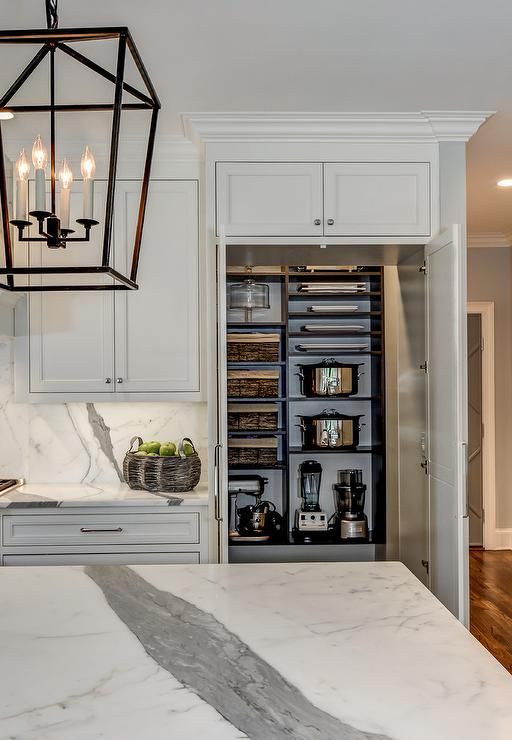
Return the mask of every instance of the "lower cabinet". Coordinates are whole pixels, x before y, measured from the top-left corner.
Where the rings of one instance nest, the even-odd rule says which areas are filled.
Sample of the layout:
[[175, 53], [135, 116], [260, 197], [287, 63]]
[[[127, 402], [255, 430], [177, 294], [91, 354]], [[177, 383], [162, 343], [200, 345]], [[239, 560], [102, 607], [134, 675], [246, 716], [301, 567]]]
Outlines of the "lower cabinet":
[[146, 564], [199, 563], [208, 562], [208, 527], [206, 506], [170, 511], [161, 508], [144, 506], [134, 511], [133, 505], [129, 511], [112, 506], [77, 509], [61, 508], [50, 514], [45, 510], [29, 509], [13, 511], [0, 514], [1, 532], [1, 563], [5, 566], [39, 565]]

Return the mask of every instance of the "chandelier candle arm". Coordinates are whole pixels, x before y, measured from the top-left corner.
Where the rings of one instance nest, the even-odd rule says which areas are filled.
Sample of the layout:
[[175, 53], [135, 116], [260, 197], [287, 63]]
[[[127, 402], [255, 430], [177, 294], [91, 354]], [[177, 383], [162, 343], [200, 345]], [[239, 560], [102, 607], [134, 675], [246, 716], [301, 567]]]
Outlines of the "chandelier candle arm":
[[48, 158], [48, 153], [46, 148], [43, 143], [40, 135], [38, 135], [34, 143], [32, 150], [32, 160], [35, 170], [35, 191], [36, 211], [42, 212], [46, 212], [46, 185], [45, 174]]
[[26, 222], [28, 217], [28, 177], [30, 170], [30, 166], [24, 148], [20, 153], [15, 165], [16, 179], [16, 219], [22, 221]]

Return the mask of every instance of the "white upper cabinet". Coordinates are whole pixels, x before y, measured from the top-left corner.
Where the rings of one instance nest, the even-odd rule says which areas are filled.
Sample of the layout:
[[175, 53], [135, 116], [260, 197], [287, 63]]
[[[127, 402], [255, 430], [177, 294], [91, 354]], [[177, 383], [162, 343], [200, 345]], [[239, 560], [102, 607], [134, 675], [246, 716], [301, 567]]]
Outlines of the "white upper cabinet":
[[[21, 331], [17, 357], [17, 398], [26, 401], [104, 400], [197, 399], [200, 391], [200, 366], [199, 343], [200, 322], [198, 204], [198, 182], [194, 180], [153, 180], [150, 185], [137, 280], [140, 286], [139, 291], [30, 292], [26, 328]], [[114, 266], [124, 274], [129, 274], [141, 184], [138, 180], [117, 182], [113, 240]], [[92, 231], [93, 242], [70, 244], [65, 251], [31, 246], [32, 265], [50, 264], [56, 260], [67, 265], [100, 264], [102, 230], [101, 226]], [[96, 211], [102, 219], [104, 205], [104, 183], [97, 181], [95, 191]], [[73, 192], [72, 219], [80, 217], [81, 197]]]
[[[114, 298], [112, 292], [107, 291], [55, 292], [29, 292], [29, 391], [37, 393], [54, 393], [83, 392], [108, 393], [112, 391], [114, 371], [114, 348], [113, 344], [114, 320]], [[79, 266], [101, 264], [101, 255], [103, 230], [98, 227], [91, 231], [91, 241], [87, 243], [72, 243], [64, 250], [48, 248], [35, 243], [30, 245], [30, 264], [34, 267], [61, 266]], [[82, 217], [80, 193], [73, 191], [71, 201], [71, 220]], [[104, 203], [104, 183], [97, 181], [95, 191], [95, 212], [99, 214]], [[99, 282], [103, 280], [99, 275], [73, 276], [74, 283]], [[45, 277], [45, 282], [66, 283], [71, 276]], [[32, 275], [31, 284], [36, 285], [40, 278]]]
[[[127, 392], [150, 392], [199, 391], [199, 264], [198, 241], [198, 189], [196, 181], [152, 181], [149, 192], [138, 277], [139, 291], [116, 292], [116, 326], [115, 341], [117, 390]], [[116, 267], [122, 272], [129, 271], [127, 256], [131, 258], [131, 240], [128, 236], [134, 233], [141, 183], [126, 182], [119, 185], [116, 230], [118, 242], [130, 248], [116, 251]]]
[[429, 164], [424, 162], [384, 162], [370, 163], [355, 162], [351, 163], [324, 163], [325, 221], [324, 234], [336, 236], [428, 236], [430, 232], [430, 189]]
[[217, 164], [216, 174], [217, 204], [217, 235], [220, 225], [224, 227], [226, 236], [314, 236], [323, 234], [322, 171], [321, 163], [289, 163], [223, 162]]
[[429, 162], [349, 162], [327, 163], [237, 162], [216, 162], [216, 210], [217, 235], [220, 226], [224, 226], [226, 236], [278, 237], [282, 236], [407, 237], [429, 236], [431, 231], [430, 168]]

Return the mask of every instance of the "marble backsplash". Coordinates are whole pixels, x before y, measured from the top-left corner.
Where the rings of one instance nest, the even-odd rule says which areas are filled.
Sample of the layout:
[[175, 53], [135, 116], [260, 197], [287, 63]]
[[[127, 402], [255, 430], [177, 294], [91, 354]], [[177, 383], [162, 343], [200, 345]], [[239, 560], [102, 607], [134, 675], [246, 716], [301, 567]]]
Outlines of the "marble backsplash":
[[188, 435], [194, 441], [203, 463], [202, 481], [206, 480], [207, 436], [206, 403], [85, 403], [19, 404], [15, 402], [13, 342], [12, 337], [0, 336], [0, 477], [22, 477], [30, 482], [91, 483], [115, 483], [122, 479], [122, 462], [131, 437], [137, 435], [145, 439], [176, 440]]

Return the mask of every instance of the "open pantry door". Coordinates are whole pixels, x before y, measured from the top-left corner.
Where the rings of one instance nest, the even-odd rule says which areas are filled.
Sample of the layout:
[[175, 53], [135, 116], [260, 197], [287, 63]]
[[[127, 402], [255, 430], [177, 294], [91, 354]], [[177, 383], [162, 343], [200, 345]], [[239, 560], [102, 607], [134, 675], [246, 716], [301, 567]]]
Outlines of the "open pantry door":
[[468, 521], [466, 483], [467, 424], [466, 299], [466, 253], [463, 227], [455, 225], [429, 242], [425, 249], [427, 292], [427, 430], [428, 446], [430, 585], [433, 592], [463, 623], [467, 624], [469, 607], [468, 562]]
[[220, 236], [216, 246], [216, 330], [216, 366], [214, 370], [216, 374], [216, 440], [214, 452], [214, 496], [218, 543], [217, 549], [219, 562], [228, 562], [228, 488], [227, 445], [227, 381], [226, 358], [226, 247], [224, 233], [224, 228], [219, 229]]

